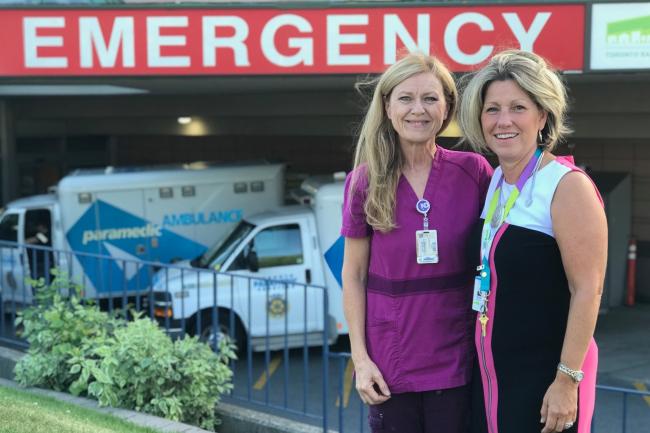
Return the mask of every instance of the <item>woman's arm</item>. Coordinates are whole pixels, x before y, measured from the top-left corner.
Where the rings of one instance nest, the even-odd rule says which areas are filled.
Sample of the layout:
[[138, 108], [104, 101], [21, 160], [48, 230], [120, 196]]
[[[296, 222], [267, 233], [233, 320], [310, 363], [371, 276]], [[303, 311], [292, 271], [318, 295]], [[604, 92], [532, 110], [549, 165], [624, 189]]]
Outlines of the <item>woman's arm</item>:
[[[353, 238], [345, 237], [345, 243], [344, 258], [342, 274], [344, 313], [348, 324], [352, 358], [355, 367], [356, 379], [356, 387], [362, 400], [368, 404], [377, 404], [385, 402], [391, 395], [380, 371], [368, 355], [366, 348], [365, 335], [366, 301], [366, 285], [369, 262], [370, 238]], [[379, 389], [374, 389], [376, 384]]]
[[[595, 328], [603, 286], [607, 257], [607, 224], [604, 210], [595, 193], [593, 184], [584, 174], [576, 172], [566, 174], [558, 186], [551, 207], [551, 212], [554, 233], [559, 246], [569, 285], [571, 296], [567, 326], [560, 361], [573, 370], [580, 370]], [[565, 423], [574, 423], [577, 416], [577, 385], [565, 373], [557, 372], [556, 377], [545, 395], [541, 411], [542, 421], [545, 425], [543, 433], [564, 430]]]

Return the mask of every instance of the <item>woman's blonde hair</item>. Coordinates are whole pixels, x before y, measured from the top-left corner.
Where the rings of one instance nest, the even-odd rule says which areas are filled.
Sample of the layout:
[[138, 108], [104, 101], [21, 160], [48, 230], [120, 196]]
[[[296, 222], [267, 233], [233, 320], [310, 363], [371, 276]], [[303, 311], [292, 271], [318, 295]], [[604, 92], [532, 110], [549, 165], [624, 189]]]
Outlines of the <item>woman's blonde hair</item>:
[[[420, 53], [409, 53], [387, 69], [381, 76], [372, 80], [357, 83], [357, 90], [369, 85], [375, 88], [359, 133], [354, 160], [354, 168], [365, 165], [368, 182], [367, 194], [364, 206], [367, 223], [376, 230], [387, 232], [396, 227], [394, 215], [395, 211], [396, 191], [403, 159], [399, 145], [399, 140], [385, 109], [385, 105], [395, 87], [410, 77], [423, 73], [433, 73], [441, 82], [448, 111], [447, 117], [443, 122], [438, 133], [443, 131], [453, 119], [458, 101], [458, 94], [453, 76], [446, 67], [434, 57]], [[357, 180], [353, 179], [350, 185], [350, 194], [355, 187]]]
[[462, 94], [458, 116], [458, 123], [464, 135], [461, 141], [469, 143], [476, 152], [483, 152], [488, 150], [482, 131], [481, 118], [486, 91], [490, 84], [495, 81], [513, 80], [531, 99], [539, 108], [547, 113], [548, 117], [545, 125], [541, 132], [541, 140], [538, 144], [544, 147], [547, 151], [552, 151], [556, 146], [571, 130], [566, 123], [567, 99], [566, 89], [560, 77], [547, 63], [542, 57], [530, 52], [518, 50], [506, 50], [493, 56], [487, 65], [473, 74], [463, 77], [461, 84]]

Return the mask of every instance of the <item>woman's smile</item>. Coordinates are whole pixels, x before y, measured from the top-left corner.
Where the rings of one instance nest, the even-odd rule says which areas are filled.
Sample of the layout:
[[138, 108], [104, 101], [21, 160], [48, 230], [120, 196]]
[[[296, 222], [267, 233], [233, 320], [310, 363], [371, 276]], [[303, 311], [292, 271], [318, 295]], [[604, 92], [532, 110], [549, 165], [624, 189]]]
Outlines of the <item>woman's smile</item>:
[[546, 122], [547, 114], [536, 105], [527, 94], [513, 80], [493, 81], [487, 88], [481, 118], [481, 122], [484, 138], [488, 146], [499, 158], [501, 162], [514, 161], [520, 160], [531, 153], [537, 146], [538, 134]]
[[387, 98], [385, 104], [386, 113], [399, 137], [400, 144], [426, 144], [434, 140], [447, 116], [448, 109], [442, 85], [439, 79], [432, 73], [427, 72], [415, 75], [405, 80], [396, 86]]

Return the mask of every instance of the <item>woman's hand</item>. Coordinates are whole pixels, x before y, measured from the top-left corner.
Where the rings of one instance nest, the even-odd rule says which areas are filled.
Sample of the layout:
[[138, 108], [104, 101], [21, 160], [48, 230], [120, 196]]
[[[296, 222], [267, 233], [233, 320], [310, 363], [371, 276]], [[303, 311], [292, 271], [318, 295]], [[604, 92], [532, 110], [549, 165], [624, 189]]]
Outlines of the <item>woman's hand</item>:
[[366, 358], [366, 360], [354, 362], [356, 380], [356, 388], [363, 402], [370, 405], [382, 404], [390, 398], [390, 391], [381, 373], [376, 365], [370, 358]]
[[367, 404], [373, 405], [382, 403], [390, 399], [390, 391], [381, 373], [376, 365], [368, 355], [365, 340], [366, 296], [366, 286], [369, 258], [370, 242], [369, 238], [356, 239], [346, 237], [345, 242], [344, 259], [342, 275], [343, 281], [343, 305], [345, 316], [348, 322], [352, 359], [355, 367], [356, 387], [362, 401]]
[[577, 417], [578, 384], [574, 383], [572, 379], [562, 373], [558, 372], [556, 378], [547, 391], [543, 399], [541, 411], [541, 423], [545, 425], [541, 432], [545, 433], [560, 432], [565, 430], [565, 424], [575, 424]]

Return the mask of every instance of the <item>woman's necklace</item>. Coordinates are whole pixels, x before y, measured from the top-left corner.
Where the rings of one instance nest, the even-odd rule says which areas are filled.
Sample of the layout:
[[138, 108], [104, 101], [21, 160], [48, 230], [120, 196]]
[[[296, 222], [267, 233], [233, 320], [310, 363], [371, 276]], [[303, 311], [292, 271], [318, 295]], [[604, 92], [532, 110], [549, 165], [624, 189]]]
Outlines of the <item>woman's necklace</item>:
[[491, 220], [490, 225], [493, 230], [497, 229], [501, 223], [502, 218], [504, 209], [505, 208], [505, 204], [503, 200], [503, 184], [499, 189], [499, 197], [496, 208], [494, 212]]
[[[490, 225], [493, 231], [497, 229], [502, 224], [502, 220], [505, 208], [507, 203], [507, 199], [504, 200], [504, 196], [503, 192], [504, 188], [503, 183], [499, 188], [499, 197], [497, 205], [490, 222]], [[543, 150], [535, 165], [532, 175], [532, 183], [531, 187], [530, 196], [525, 205], [529, 207], [532, 202], [532, 197], [533, 191], [535, 184], [536, 175], [541, 165], [542, 161], [544, 157], [544, 152]]]

